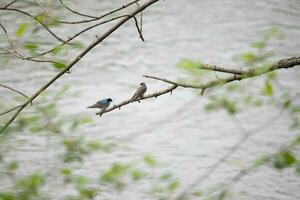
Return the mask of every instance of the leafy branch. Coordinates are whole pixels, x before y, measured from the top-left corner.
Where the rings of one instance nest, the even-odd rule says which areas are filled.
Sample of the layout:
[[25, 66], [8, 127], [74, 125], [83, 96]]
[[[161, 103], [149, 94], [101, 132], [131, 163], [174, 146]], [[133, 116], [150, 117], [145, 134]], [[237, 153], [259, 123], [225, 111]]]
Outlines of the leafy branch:
[[300, 57], [293, 57], [289, 58], [282, 59], [276, 62], [269, 66], [258, 67], [253, 69], [247, 70], [240, 70], [220, 67], [213, 65], [203, 64], [199, 64], [198, 68], [211, 71], [227, 73], [232, 74], [232, 75], [225, 78], [217, 78], [208, 82], [200, 84], [189, 83], [173, 81], [168, 79], [149, 75], [143, 75], [143, 77], [160, 81], [167, 83], [172, 85], [172, 86], [162, 90], [146, 95], [141, 98], [137, 100], [132, 101], [131, 99], [126, 100], [114, 105], [109, 108], [96, 113], [99, 117], [105, 113], [110, 112], [116, 109], [136, 101], [140, 102], [140, 101], [151, 98], [157, 98], [157, 97], [168, 93], [172, 93], [172, 91], [179, 87], [196, 89], [200, 89], [202, 90], [201, 94], [203, 94], [206, 89], [212, 88], [217, 86], [221, 86], [234, 81], [241, 81], [241, 80], [261, 75], [277, 70], [282, 69], [286, 69], [291, 68], [295, 66], [300, 65]]

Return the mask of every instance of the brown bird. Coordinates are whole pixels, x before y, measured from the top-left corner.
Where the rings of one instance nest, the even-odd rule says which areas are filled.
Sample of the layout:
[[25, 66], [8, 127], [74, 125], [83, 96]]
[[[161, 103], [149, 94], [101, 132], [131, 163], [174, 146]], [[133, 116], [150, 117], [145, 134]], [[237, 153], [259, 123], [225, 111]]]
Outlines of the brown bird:
[[137, 100], [141, 98], [142, 98], [145, 93], [147, 89], [147, 87], [145, 83], [143, 82], [141, 82], [139, 87], [136, 91], [131, 99], [132, 101]]

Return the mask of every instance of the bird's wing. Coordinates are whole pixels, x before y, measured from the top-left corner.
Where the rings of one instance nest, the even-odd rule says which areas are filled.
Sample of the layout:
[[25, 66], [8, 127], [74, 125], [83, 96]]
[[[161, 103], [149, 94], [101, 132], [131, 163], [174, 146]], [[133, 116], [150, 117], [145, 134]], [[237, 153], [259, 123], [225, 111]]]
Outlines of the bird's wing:
[[132, 98], [134, 100], [140, 97], [142, 97], [142, 96], [146, 91], [147, 88], [143, 86], [140, 86], [135, 93]]

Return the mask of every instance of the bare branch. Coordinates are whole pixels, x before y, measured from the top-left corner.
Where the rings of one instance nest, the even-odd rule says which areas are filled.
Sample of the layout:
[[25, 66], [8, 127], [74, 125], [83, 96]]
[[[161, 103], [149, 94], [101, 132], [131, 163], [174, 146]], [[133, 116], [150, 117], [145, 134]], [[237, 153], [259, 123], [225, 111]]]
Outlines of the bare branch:
[[135, 24], [138, 32], [141, 40], [144, 41], [145, 41], [142, 33], [142, 29], [140, 29], [138, 22], [138, 21], [134, 15], [133, 19], [134, 17]]
[[145, 9], [151, 5], [159, 1], [160, 0], [150, 0], [145, 3], [139, 8], [133, 11], [105, 32], [92, 43], [76, 57], [66, 67], [48, 82], [44, 85], [31, 96], [29, 100], [24, 103], [24, 106], [20, 107], [17, 111], [2, 128], [1, 127], [0, 133], [3, 133], [6, 128], [12, 123], [24, 108], [31, 102], [35, 99], [42, 93], [59, 78], [66, 73], [70, 71], [70, 70], [76, 63], [80, 61], [82, 57], [83, 57], [91, 50], [105, 39], [115, 31], [122, 25], [133, 17], [137, 14]]
[[170, 93], [177, 88], [177, 85], [173, 85], [173, 86], [167, 88], [153, 93], [151, 94], [145, 95], [141, 98], [136, 100], [131, 100], [131, 98], [130, 98], [127, 100], [121, 102], [121, 103], [113, 105], [113, 106], [107, 109], [96, 113], [96, 115], [102, 116], [105, 113], [109, 112], [118, 108], [120, 109], [121, 107], [126, 105], [137, 101], [139, 102], [146, 99], [153, 98], [157, 98], [157, 97], [165, 94]]

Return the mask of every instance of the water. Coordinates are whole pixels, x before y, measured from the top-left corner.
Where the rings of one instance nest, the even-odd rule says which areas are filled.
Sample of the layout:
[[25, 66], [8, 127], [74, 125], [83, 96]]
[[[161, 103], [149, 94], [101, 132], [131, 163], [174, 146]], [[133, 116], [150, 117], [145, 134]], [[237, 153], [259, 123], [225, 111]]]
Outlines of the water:
[[[278, 0], [248, 1], [233, 0], [221, 1], [212, 0], [174, 1], [160, 1], [144, 12], [143, 32], [146, 41], [144, 43], [139, 40], [133, 21], [127, 23], [81, 60], [73, 69], [71, 75], [64, 75], [50, 90], [66, 83], [71, 86], [71, 93], [61, 101], [61, 112], [71, 114], [85, 114], [94, 116], [96, 124], [83, 130], [88, 138], [109, 138], [122, 144], [124, 148], [108, 155], [94, 155], [88, 158], [86, 168], [90, 176], [97, 175], [99, 170], [116, 161], [131, 161], [139, 158], [146, 153], [154, 155], [163, 165], [162, 170], [174, 172], [181, 182], [181, 190], [186, 188], [205, 173], [209, 168], [238, 142], [244, 133], [237, 127], [237, 123], [248, 131], [254, 129], [279, 115], [280, 111], [272, 107], [253, 109], [246, 109], [234, 118], [222, 111], [210, 113], [205, 112], [203, 108], [208, 97], [198, 97], [194, 90], [178, 88], [172, 95], [165, 95], [155, 99], [147, 100], [140, 104], [135, 103], [106, 114], [100, 119], [95, 116], [94, 112], [85, 108], [99, 98], [110, 97], [117, 103], [131, 96], [140, 81], [146, 81], [149, 93], [168, 86], [157, 81], [143, 79], [142, 74], [154, 75], [175, 80], [180, 77], [188, 77], [185, 72], [175, 67], [179, 60], [183, 58], [197, 59], [209, 63], [224, 66], [239, 66], [231, 60], [237, 53], [249, 50], [249, 44], [259, 37], [262, 30], [274, 26], [286, 37], [274, 44], [277, 51], [276, 58], [288, 56], [297, 56], [300, 49], [298, 41], [300, 34], [300, 1], [294, 0], [282, 1]], [[236, 163], [242, 163], [246, 166], [258, 156], [276, 151], [291, 139], [287, 126], [289, 120], [285, 114], [266, 127], [258, 131], [225, 163], [209, 178], [197, 188], [225, 182], [234, 176], [239, 170]], [[292, 200], [300, 198], [300, 181], [291, 169], [280, 173], [266, 166], [258, 169], [250, 173], [234, 186], [232, 199], [269, 199]], [[56, 72], [45, 65], [46, 69], [30, 64], [20, 67], [18, 61], [13, 61], [1, 71], [1, 82], [13, 85], [28, 94], [33, 93], [37, 88], [50, 79]], [[92, 0], [83, 2], [78, 0], [73, 4], [96, 14], [116, 6], [116, 2], [107, 1], [103, 2]], [[145, 199], [143, 192], [147, 186], [141, 184], [136, 190], [134, 186], [128, 188], [125, 192], [104, 194], [107, 199]], [[27, 163], [39, 163], [32, 154], [42, 155], [34, 149], [45, 149], [43, 141], [33, 139], [32, 144], [27, 147], [33, 151], [12, 154]], [[299, 92], [299, 69], [280, 72], [280, 80], [283, 85], [287, 85]], [[85, 45], [108, 25], [80, 38]], [[79, 27], [56, 30], [60, 35], [72, 35]], [[70, 59], [77, 55], [72, 51], [65, 58]], [[258, 89], [253, 84], [249, 91]], [[33, 73], [27, 74], [28, 69]]]

